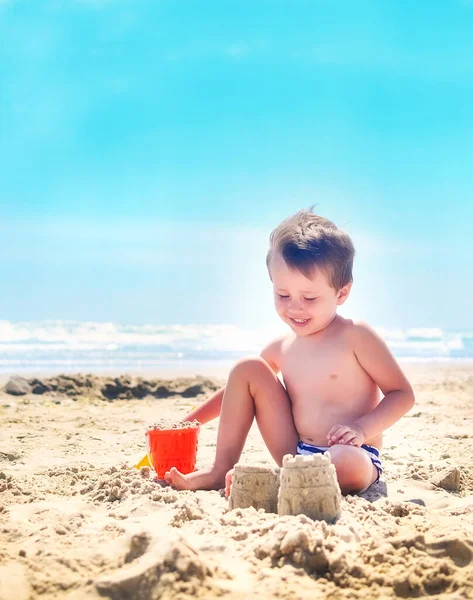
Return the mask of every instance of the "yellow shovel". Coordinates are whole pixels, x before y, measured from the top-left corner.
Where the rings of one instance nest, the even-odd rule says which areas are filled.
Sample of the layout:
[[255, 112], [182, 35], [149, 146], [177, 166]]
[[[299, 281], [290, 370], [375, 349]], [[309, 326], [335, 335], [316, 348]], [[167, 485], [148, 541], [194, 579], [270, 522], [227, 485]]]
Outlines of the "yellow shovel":
[[148, 455], [147, 454], [133, 467], [139, 470], [143, 467], [146, 466], [152, 467], [150, 466], [152, 466], [149, 461]]

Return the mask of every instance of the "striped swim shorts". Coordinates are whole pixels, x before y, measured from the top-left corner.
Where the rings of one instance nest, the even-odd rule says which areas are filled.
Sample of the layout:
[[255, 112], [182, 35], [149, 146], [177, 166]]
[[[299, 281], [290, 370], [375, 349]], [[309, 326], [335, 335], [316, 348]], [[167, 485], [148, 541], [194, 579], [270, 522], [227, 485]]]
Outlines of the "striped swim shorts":
[[[381, 462], [379, 450], [373, 446], [362, 444], [361, 447], [368, 455], [378, 472], [378, 477], [374, 483], [378, 482], [383, 471]], [[297, 455], [307, 455], [319, 453], [324, 453], [330, 448], [327, 446], [314, 446], [306, 443], [299, 440], [297, 447]]]

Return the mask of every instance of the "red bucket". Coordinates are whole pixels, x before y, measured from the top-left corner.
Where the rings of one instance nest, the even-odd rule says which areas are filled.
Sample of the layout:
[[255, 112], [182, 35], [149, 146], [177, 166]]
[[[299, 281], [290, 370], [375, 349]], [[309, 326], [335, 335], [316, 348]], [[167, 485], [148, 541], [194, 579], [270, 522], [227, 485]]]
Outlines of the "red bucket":
[[181, 473], [186, 474], [193, 472], [195, 468], [200, 427], [191, 427], [187, 428], [162, 430], [156, 429], [151, 429], [146, 432], [148, 451], [148, 459], [160, 479], [164, 478], [165, 472], [170, 470], [172, 467], [176, 467]]

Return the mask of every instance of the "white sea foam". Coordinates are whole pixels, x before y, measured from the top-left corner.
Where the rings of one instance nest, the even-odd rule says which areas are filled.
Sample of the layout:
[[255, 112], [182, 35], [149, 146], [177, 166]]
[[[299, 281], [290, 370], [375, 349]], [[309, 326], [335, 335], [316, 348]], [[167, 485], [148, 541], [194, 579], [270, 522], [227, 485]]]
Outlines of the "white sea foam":
[[[57, 369], [68, 370], [81, 369], [96, 370], [119, 368], [125, 370], [147, 367], [171, 367], [175, 364], [204, 361], [233, 361], [244, 355], [258, 353], [264, 345], [280, 332], [266, 329], [247, 329], [233, 325], [129, 325], [106, 322], [101, 323], [58, 320], [35, 322], [20, 322], [0, 321], [0, 372]], [[451, 332], [436, 328], [386, 329], [377, 330], [397, 357], [412, 360], [450, 360], [473, 359], [473, 331]]]

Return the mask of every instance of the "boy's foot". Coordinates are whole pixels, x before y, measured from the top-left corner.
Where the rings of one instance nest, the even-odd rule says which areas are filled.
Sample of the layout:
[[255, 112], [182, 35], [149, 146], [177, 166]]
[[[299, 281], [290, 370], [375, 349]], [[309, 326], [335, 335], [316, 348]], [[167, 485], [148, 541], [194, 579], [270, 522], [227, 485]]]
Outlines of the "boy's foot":
[[233, 480], [234, 468], [232, 468], [232, 469], [228, 471], [225, 477], [225, 498], [227, 498], [228, 499], [230, 495], [232, 482]]
[[168, 484], [178, 490], [189, 490], [193, 491], [198, 490], [217, 490], [222, 488], [224, 482], [224, 478], [221, 474], [214, 471], [210, 468], [201, 470], [187, 474], [182, 474], [173, 466], [170, 471], [166, 472], [164, 478]]

